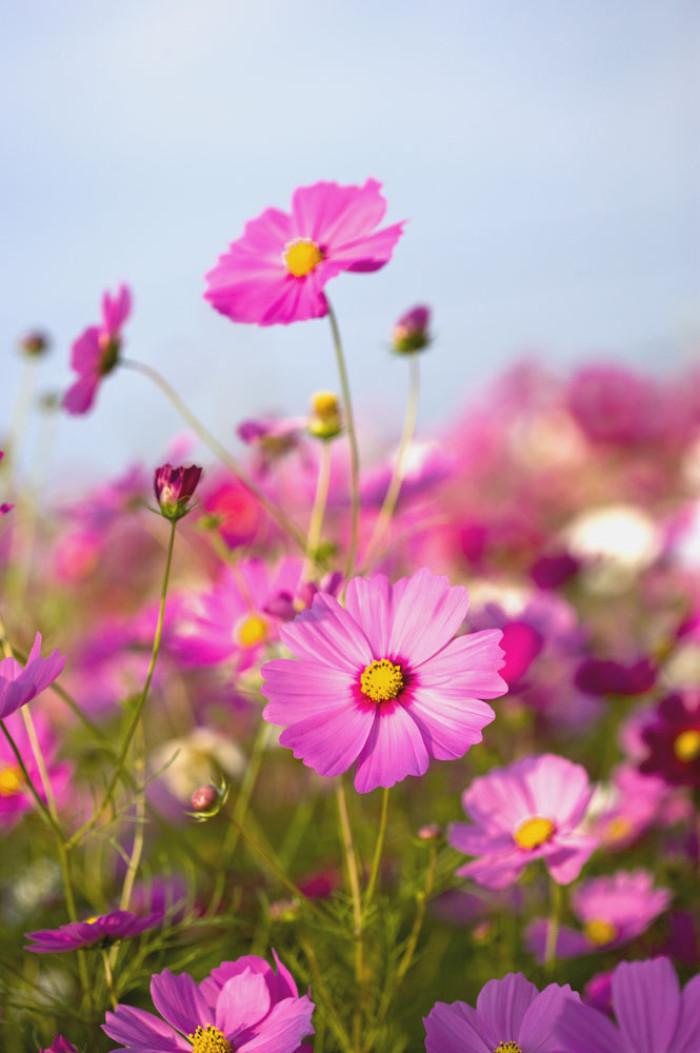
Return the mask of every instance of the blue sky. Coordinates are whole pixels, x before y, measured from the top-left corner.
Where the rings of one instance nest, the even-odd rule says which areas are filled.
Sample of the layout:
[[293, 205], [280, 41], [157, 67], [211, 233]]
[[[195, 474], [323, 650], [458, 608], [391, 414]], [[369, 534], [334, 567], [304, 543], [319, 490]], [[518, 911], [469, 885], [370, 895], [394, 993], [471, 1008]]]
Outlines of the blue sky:
[[[380, 178], [390, 205], [387, 221], [410, 220], [392, 263], [376, 276], [343, 275], [329, 288], [343, 330], [356, 400], [366, 417], [399, 426], [406, 365], [387, 354], [388, 333], [397, 314], [419, 300], [434, 305], [437, 342], [423, 362], [422, 428], [436, 427], [522, 351], [535, 350], [564, 366], [595, 354], [662, 369], [689, 359], [700, 334], [700, 7], [691, 0], [487, 0], [450, 2], [227, 0], [9, 0], [0, 10], [3, 166], [0, 170], [2, 203], [0, 335], [6, 359], [0, 413], [7, 421], [21, 369], [15, 339], [33, 325], [50, 329], [57, 345], [41, 372], [41, 390], [66, 388], [70, 342], [97, 316], [101, 292], [126, 279], [134, 290], [136, 309], [128, 331], [128, 354], [161, 368], [224, 441], [239, 420], [263, 410], [303, 413], [310, 391], [336, 385], [328, 327], [324, 320], [270, 329], [236, 326], [214, 313], [202, 299], [203, 275], [249, 219], [271, 204], [286, 209], [293, 187], [325, 178], [351, 183]], [[157, 459], [181, 423], [144, 380], [125, 371], [108, 379], [89, 418], [61, 419], [52, 453], [56, 470], [113, 471], [136, 456]]]

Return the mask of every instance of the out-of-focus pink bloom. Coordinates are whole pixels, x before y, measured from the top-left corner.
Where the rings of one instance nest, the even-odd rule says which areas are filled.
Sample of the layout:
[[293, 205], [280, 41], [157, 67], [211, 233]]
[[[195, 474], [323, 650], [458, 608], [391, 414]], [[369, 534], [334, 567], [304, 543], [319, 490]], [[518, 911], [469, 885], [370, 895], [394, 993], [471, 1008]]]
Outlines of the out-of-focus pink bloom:
[[168, 519], [177, 520], [183, 517], [189, 510], [190, 502], [199, 483], [202, 473], [202, 467], [193, 466], [173, 468], [170, 464], [166, 464], [156, 469], [154, 476], [154, 488], [156, 497], [162, 513]]
[[310, 1020], [315, 1006], [307, 995], [300, 997], [292, 976], [275, 955], [277, 972], [263, 959], [250, 955], [233, 962], [224, 962], [199, 985], [187, 974], [174, 974], [167, 970], [151, 978], [151, 994], [153, 1002], [161, 1016], [120, 1004], [113, 1013], [108, 1011], [103, 1029], [113, 1040], [123, 1043], [119, 1050], [158, 1050], [164, 1053], [179, 1053], [193, 1048], [182, 1035], [190, 1036], [196, 1052], [234, 1050], [238, 1053], [297, 1053], [309, 1047], [299, 1045], [302, 1039], [315, 1032]]
[[605, 810], [595, 815], [590, 824], [591, 831], [599, 837], [604, 848], [614, 852], [622, 850], [632, 844], [652, 826], [665, 820], [673, 821], [672, 791], [662, 779], [652, 775], [646, 776], [630, 765], [624, 764], [614, 770], [611, 783], [612, 798]]
[[318, 583], [311, 581], [301, 582], [295, 594], [288, 591], [281, 591], [268, 600], [264, 608], [264, 612], [284, 621], [292, 621], [300, 611], [311, 606], [314, 596], [321, 592], [336, 597], [339, 592], [343, 582], [343, 575], [337, 571], [326, 576]]
[[227, 546], [232, 549], [248, 544], [256, 538], [263, 526], [265, 515], [259, 502], [236, 477], [228, 473], [220, 474], [208, 473], [208, 485], [204, 486], [200, 495], [203, 509], [213, 525], [217, 528]]
[[489, 981], [480, 992], [475, 1008], [463, 1002], [447, 1004], [438, 1001], [424, 1021], [426, 1031], [425, 1053], [533, 1053], [561, 1053], [561, 1047], [554, 1037], [555, 1024], [567, 1002], [578, 1002], [578, 996], [570, 987], [551, 984], [541, 992], [521, 974], [510, 973], [506, 977]]
[[647, 753], [638, 765], [641, 773], [661, 776], [669, 785], [682, 785], [700, 787], [700, 691], [670, 694], [661, 700], [641, 731], [641, 738]]
[[238, 426], [237, 433], [242, 441], [255, 450], [256, 456], [252, 474], [262, 477], [266, 475], [274, 464], [296, 450], [303, 449], [303, 444], [307, 419], [302, 417], [289, 418], [272, 417], [245, 420]]
[[26, 934], [33, 943], [26, 946], [27, 950], [37, 953], [59, 953], [98, 944], [104, 946], [118, 940], [135, 936], [160, 924], [163, 918], [163, 914], [154, 912], [145, 916], [140, 916], [128, 911], [116, 911], [87, 921], [69, 923], [53, 930], [41, 930]]
[[78, 374], [78, 378], [65, 394], [63, 404], [66, 410], [73, 415], [84, 414], [92, 407], [102, 378], [110, 373], [117, 365], [122, 343], [121, 331], [131, 312], [132, 301], [130, 289], [122, 283], [114, 297], [105, 291], [102, 302], [102, 325], [88, 327], [72, 344], [71, 367]]
[[532, 566], [530, 572], [534, 584], [539, 588], [545, 590], [556, 589], [570, 580], [578, 571], [581, 563], [566, 551], [557, 553], [546, 554], [539, 557]]
[[504, 888], [518, 880], [522, 871], [531, 861], [542, 859], [554, 880], [561, 885], [574, 881], [598, 844], [598, 839], [583, 833], [581, 828], [593, 791], [584, 768], [556, 755], [546, 754], [520, 760], [506, 768], [495, 769], [474, 781], [462, 798], [464, 809], [474, 824], [454, 823], [451, 827], [448, 840], [457, 850], [480, 858], [459, 868], [456, 874], [468, 877], [489, 888]]
[[[562, 925], [557, 932], [556, 958], [571, 958], [624, 945], [645, 932], [656, 918], [666, 910], [671, 900], [671, 893], [665, 888], [654, 888], [654, 875], [646, 871], [638, 870], [633, 872], [619, 871], [613, 875], [599, 877], [580, 884], [574, 889], [571, 899], [572, 910], [582, 924], [582, 931]], [[544, 963], [549, 921], [536, 920], [527, 927], [526, 939], [528, 950]]]
[[346, 589], [346, 609], [328, 594], [316, 594], [311, 607], [279, 630], [283, 642], [296, 659], [277, 659], [263, 665], [263, 694], [270, 700], [262, 715], [270, 722], [285, 727], [279, 740], [309, 767], [328, 777], [340, 774], [357, 762], [355, 788], [363, 794], [379, 786], [389, 787], [409, 775], [420, 776], [427, 770], [430, 756], [442, 760], [462, 757], [471, 745], [482, 740], [482, 729], [495, 717], [492, 708], [481, 699], [499, 697], [506, 687], [497, 670], [501, 665], [500, 631], [476, 633], [453, 639], [468, 609], [468, 590], [424, 569], [392, 585], [384, 575], [352, 579]]
[[78, 1048], [72, 1043], [63, 1037], [62, 1035], [56, 1034], [52, 1045], [41, 1052], [42, 1053], [79, 1053]]
[[[35, 799], [25, 781], [24, 775], [9, 743], [3, 735], [0, 739], [0, 829], [5, 833], [15, 825], [23, 815], [34, 810], [36, 806]], [[41, 713], [36, 711], [33, 716], [34, 728], [54, 799], [59, 809], [70, 800], [70, 785], [74, 772], [72, 765], [54, 760], [57, 749], [55, 739]], [[16, 712], [2, 719], [19, 752], [32, 784], [42, 800], [46, 801], [41, 774], [22, 715]]]
[[401, 223], [376, 231], [388, 207], [376, 180], [368, 179], [364, 186], [341, 186], [332, 182], [321, 182], [297, 189], [293, 195], [290, 215], [271, 207], [246, 225], [244, 232], [219, 259], [217, 264], [206, 276], [208, 287], [205, 297], [215, 309], [234, 321], [263, 325], [282, 324], [326, 316], [329, 307], [322, 286], [343, 271], [366, 272], [378, 270], [389, 261], [403, 228]]
[[612, 980], [613, 972], [608, 972], [595, 974], [584, 987], [582, 998], [585, 1003], [595, 1009], [612, 1017]]
[[395, 324], [392, 331], [392, 347], [398, 354], [410, 354], [424, 349], [432, 342], [429, 330], [431, 315], [430, 308], [424, 305], [417, 305], [402, 315]]
[[648, 658], [642, 658], [631, 663], [624, 663], [608, 659], [598, 659], [590, 657], [582, 661], [575, 675], [576, 686], [581, 690], [592, 695], [613, 695], [632, 696], [646, 693], [654, 687], [658, 674], [655, 664]]
[[[442, 443], [436, 440], [413, 441], [406, 451], [403, 463], [403, 471], [399, 502], [400, 506], [429, 494], [453, 474], [456, 468], [456, 458]], [[384, 500], [396, 466], [397, 450], [381, 464], [362, 473], [361, 490], [363, 506], [372, 505], [380, 507]]]
[[568, 403], [571, 414], [589, 439], [594, 442], [621, 445], [630, 445], [648, 440], [654, 436], [657, 425], [657, 415], [655, 411], [658, 394], [652, 382], [620, 367], [609, 365], [591, 365], [583, 368], [573, 375], [569, 383]]
[[3, 719], [33, 699], [59, 677], [65, 665], [65, 657], [57, 649], [46, 659], [40, 658], [41, 636], [38, 632], [24, 668], [14, 657], [7, 657], [0, 661], [0, 719]]

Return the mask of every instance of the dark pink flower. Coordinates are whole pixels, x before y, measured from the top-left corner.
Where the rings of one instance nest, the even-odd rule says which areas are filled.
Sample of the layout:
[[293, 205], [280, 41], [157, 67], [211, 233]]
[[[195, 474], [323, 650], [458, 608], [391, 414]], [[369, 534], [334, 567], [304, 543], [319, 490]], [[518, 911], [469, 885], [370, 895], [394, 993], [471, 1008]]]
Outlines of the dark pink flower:
[[105, 915], [99, 916], [84, 922], [73, 922], [52, 930], [41, 930], [26, 934], [34, 943], [26, 946], [26, 949], [36, 953], [58, 953], [99, 944], [103, 946], [117, 940], [134, 936], [156, 926], [162, 921], [163, 915], [159, 912], [153, 912], [143, 917], [127, 911], [115, 911]]
[[174, 468], [169, 464], [156, 468], [154, 478], [154, 489], [161, 512], [167, 519], [176, 520], [182, 518], [189, 510], [189, 505], [197, 487], [202, 473], [202, 468], [197, 466], [180, 467]]
[[363, 186], [341, 186], [333, 182], [321, 182], [297, 189], [292, 196], [291, 214], [271, 207], [246, 225], [243, 235], [233, 243], [206, 277], [208, 287], [205, 297], [216, 310], [235, 321], [263, 325], [282, 324], [326, 316], [329, 309], [322, 286], [342, 271], [365, 272], [378, 270], [387, 263], [402, 232], [403, 222], [376, 231], [386, 212], [386, 201], [380, 193], [380, 183], [369, 178]]
[[40, 1053], [79, 1053], [77, 1047], [72, 1043], [59, 1034], [55, 1034], [53, 1044]]
[[121, 285], [113, 298], [107, 291], [103, 296], [101, 325], [88, 327], [72, 344], [71, 367], [78, 374], [78, 378], [65, 394], [63, 404], [66, 410], [73, 415], [85, 414], [93, 405], [101, 379], [113, 370], [117, 364], [122, 344], [121, 329], [131, 313], [131, 294], [127, 285]]
[[3, 719], [33, 699], [60, 675], [65, 665], [65, 657], [56, 650], [46, 659], [41, 658], [40, 651], [42, 636], [38, 633], [24, 668], [14, 657], [7, 657], [0, 662], [0, 719]]
[[661, 700], [648, 722], [641, 730], [641, 737], [647, 752], [639, 764], [639, 770], [644, 774], [661, 776], [669, 785], [683, 785], [700, 787], [700, 692], [671, 693]]

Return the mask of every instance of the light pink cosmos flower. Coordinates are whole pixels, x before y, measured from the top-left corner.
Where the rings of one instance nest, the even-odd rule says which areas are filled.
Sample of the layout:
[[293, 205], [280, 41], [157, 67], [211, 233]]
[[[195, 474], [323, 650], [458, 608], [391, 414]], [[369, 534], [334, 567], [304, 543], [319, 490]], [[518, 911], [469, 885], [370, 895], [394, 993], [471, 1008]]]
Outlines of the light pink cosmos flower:
[[[36, 810], [36, 802], [8, 740], [2, 735], [0, 739], [0, 831], [5, 834], [16, 825], [25, 814]], [[72, 764], [56, 761], [57, 742], [41, 712], [35, 712], [33, 716], [34, 729], [53, 797], [59, 810], [71, 802], [73, 786], [74, 770]], [[9, 732], [20, 755], [30, 780], [42, 800], [46, 801], [42, 777], [22, 715], [15, 711], [3, 719], [5, 728]]]
[[24, 668], [14, 657], [7, 657], [0, 662], [0, 719], [3, 719], [33, 699], [60, 675], [65, 665], [65, 657], [56, 650], [46, 659], [41, 658], [40, 652], [42, 636], [38, 633]]
[[290, 214], [271, 207], [246, 225], [243, 235], [234, 242], [205, 277], [208, 287], [205, 297], [215, 309], [234, 321], [262, 325], [283, 324], [326, 316], [329, 307], [322, 286], [342, 271], [367, 272], [378, 270], [389, 261], [404, 224], [398, 223], [379, 231], [375, 229], [385, 215], [387, 204], [380, 192], [381, 183], [369, 178], [363, 186], [341, 186], [334, 182], [320, 182], [295, 190]]
[[307, 995], [300, 997], [291, 975], [274, 954], [277, 972], [263, 959], [247, 955], [234, 962], [225, 962], [199, 985], [187, 974], [176, 975], [167, 970], [151, 978], [151, 994], [154, 1005], [163, 1019], [143, 1010], [119, 1004], [114, 1013], [107, 1012], [103, 1030], [113, 1039], [121, 1043], [119, 1050], [203, 1053], [210, 1051], [234, 1050], [240, 1053], [298, 1053], [311, 1047], [300, 1045], [302, 1039], [315, 1031], [310, 1021], [315, 1006]]
[[102, 325], [89, 327], [73, 342], [71, 356], [71, 368], [78, 373], [78, 378], [65, 394], [63, 401], [64, 408], [73, 415], [85, 414], [93, 405], [101, 379], [115, 368], [121, 348], [121, 329], [131, 313], [132, 298], [128, 287], [122, 283], [114, 297], [105, 291], [102, 302]]
[[536, 859], [543, 859], [553, 879], [560, 884], [568, 884], [577, 878], [581, 869], [599, 843], [597, 838], [583, 834], [580, 828], [593, 793], [585, 768], [557, 755], [546, 754], [522, 759], [505, 768], [495, 769], [474, 781], [462, 798], [464, 809], [474, 824], [452, 823], [449, 835], [450, 844], [460, 851], [480, 858], [459, 868], [456, 873], [489, 888], [503, 889], [516, 881], [527, 864]]
[[323, 776], [337, 776], [357, 761], [355, 788], [361, 793], [392, 785], [409, 775], [420, 776], [428, 769], [430, 755], [439, 760], [458, 758], [482, 738], [482, 728], [494, 719], [493, 709], [481, 699], [501, 696], [507, 688], [497, 671], [501, 664], [500, 631], [494, 630], [453, 638], [463, 622], [468, 606], [467, 590], [423, 569], [392, 585], [384, 575], [353, 579], [347, 586], [345, 609], [334, 597], [320, 592], [314, 597], [311, 607], [279, 630], [282, 641], [297, 659], [277, 659], [263, 665], [263, 694], [270, 700], [262, 715], [268, 721], [285, 727], [279, 742]]
[[[654, 888], [654, 875], [642, 869], [630, 872], [620, 871], [612, 875], [599, 877], [578, 885], [573, 892], [571, 899], [572, 910], [582, 924], [581, 931], [560, 925], [557, 938], [556, 959], [571, 958], [617, 947], [629, 942], [646, 931], [653, 921], [668, 908], [671, 898], [670, 892], [664, 888]], [[549, 921], [536, 919], [526, 930], [527, 949], [544, 963]]]

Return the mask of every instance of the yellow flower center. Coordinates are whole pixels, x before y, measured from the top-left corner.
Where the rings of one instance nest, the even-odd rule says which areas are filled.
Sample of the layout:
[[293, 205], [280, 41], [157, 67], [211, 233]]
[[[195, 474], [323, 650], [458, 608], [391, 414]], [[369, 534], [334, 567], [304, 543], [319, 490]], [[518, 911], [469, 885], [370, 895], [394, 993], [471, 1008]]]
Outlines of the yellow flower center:
[[603, 832], [603, 838], [605, 842], [614, 844], [628, 836], [632, 829], [632, 823], [627, 817], [620, 815], [610, 820]]
[[285, 264], [290, 274], [296, 277], [303, 277], [313, 271], [323, 258], [323, 252], [313, 241], [300, 239], [289, 244], [284, 255]]
[[204, 1027], [198, 1026], [195, 1033], [187, 1035], [192, 1043], [193, 1048], [192, 1053], [233, 1053], [233, 1047], [225, 1037], [221, 1031], [209, 1024]]
[[401, 667], [392, 663], [387, 658], [378, 661], [374, 661], [363, 670], [360, 679], [361, 691], [366, 697], [375, 702], [381, 702], [396, 699], [405, 685]]
[[521, 1048], [516, 1042], [501, 1042], [492, 1053], [523, 1053]]
[[265, 640], [268, 634], [268, 624], [263, 618], [256, 614], [252, 614], [239, 624], [236, 631], [236, 638], [238, 643], [245, 648], [252, 647]]
[[22, 791], [22, 777], [20, 769], [16, 766], [6, 766], [0, 770], [0, 797], [11, 796]]
[[585, 934], [592, 944], [598, 946], [602, 946], [613, 941], [617, 935], [617, 928], [611, 923], [603, 919], [593, 919], [585, 924], [584, 929]]
[[521, 848], [531, 850], [536, 848], [550, 840], [554, 832], [554, 824], [549, 818], [534, 816], [523, 821], [513, 834], [514, 840]]
[[85, 919], [85, 923], [90, 924], [94, 924], [99, 920], [100, 916], [95, 915]]
[[693, 729], [688, 729], [678, 735], [673, 745], [673, 750], [677, 759], [684, 763], [688, 763], [696, 759], [700, 753], [700, 731]]

